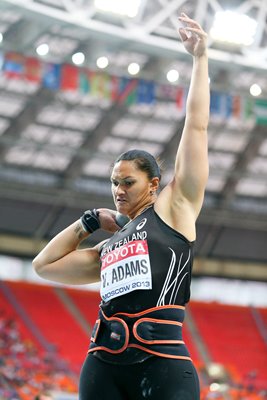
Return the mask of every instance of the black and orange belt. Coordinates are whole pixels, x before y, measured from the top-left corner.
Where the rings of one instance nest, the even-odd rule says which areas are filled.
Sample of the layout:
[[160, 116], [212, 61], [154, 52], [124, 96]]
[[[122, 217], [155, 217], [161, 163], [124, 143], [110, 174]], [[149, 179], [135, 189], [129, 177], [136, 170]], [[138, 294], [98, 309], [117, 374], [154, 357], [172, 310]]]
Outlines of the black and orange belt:
[[99, 316], [92, 331], [91, 341], [88, 353], [102, 351], [111, 354], [121, 354], [130, 348], [135, 348], [147, 353], [165, 358], [191, 360], [189, 353], [182, 338], [182, 328], [183, 324], [185, 306], [162, 306], [148, 309], [139, 313], [132, 314], [124, 313], [117, 313], [108, 318], [100, 308]]

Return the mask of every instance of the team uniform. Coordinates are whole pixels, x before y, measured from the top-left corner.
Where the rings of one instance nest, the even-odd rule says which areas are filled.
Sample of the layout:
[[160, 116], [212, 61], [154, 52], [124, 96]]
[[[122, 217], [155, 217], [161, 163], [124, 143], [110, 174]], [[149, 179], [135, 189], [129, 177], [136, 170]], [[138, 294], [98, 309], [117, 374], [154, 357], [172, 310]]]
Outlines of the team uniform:
[[199, 400], [199, 384], [197, 374], [182, 336], [185, 305], [190, 300], [190, 289], [193, 254], [193, 242], [189, 242], [185, 237], [164, 223], [154, 210], [152, 205], [105, 242], [100, 251], [101, 267], [101, 302], [99, 316], [93, 330], [88, 355], [82, 369], [80, 381], [80, 400], [139, 400], [143, 399], [158, 400], [163, 398], [167, 400]]

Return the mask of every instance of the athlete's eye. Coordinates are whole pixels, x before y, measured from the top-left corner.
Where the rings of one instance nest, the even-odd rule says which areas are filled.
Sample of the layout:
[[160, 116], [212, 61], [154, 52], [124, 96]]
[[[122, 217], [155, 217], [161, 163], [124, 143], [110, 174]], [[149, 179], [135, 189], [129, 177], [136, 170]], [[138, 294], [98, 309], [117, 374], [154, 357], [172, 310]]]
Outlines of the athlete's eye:
[[120, 185], [128, 187], [132, 186], [135, 182], [135, 181], [122, 180], [121, 182], [116, 180], [111, 179], [112, 186], [113, 184], [116, 187]]
[[125, 186], [129, 187], [130, 186], [135, 182], [131, 181], [125, 181]]

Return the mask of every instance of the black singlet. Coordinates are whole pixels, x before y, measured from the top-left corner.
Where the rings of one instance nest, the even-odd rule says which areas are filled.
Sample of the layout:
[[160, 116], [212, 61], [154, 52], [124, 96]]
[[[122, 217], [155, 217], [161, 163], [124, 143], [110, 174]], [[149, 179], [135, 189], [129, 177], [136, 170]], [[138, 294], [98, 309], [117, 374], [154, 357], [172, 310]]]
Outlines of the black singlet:
[[[101, 309], [107, 318], [122, 313], [135, 314], [148, 310], [171, 306], [183, 306], [189, 301], [193, 252], [193, 243], [188, 241], [185, 237], [164, 223], [151, 206], [120, 230], [113, 235], [103, 246], [100, 253], [101, 263]], [[103, 343], [97, 345], [91, 341], [90, 350], [97, 357], [104, 361], [116, 364], [131, 364], [143, 361], [151, 356], [151, 352], [140, 348], [128, 346], [125, 351], [115, 354], [103, 350]], [[184, 343], [177, 350], [176, 356], [191, 359]], [[183, 323], [184, 309], [180, 310], [182, 315], [179, 321]], [[157, 354], [163, 349], [154, 349]]]
[[101, 292], [102, 302], [101, 306], [106, 315], [110, 316], [118, 312], [136, 313], [154, 307], [166, 305], [184, 305], [190, 300], [190, 289], [193, 252], [193, 242], [189, 242], [185, 237], [164, 223], [151, 206], [115, 234], [104, 245], [101, 250]]

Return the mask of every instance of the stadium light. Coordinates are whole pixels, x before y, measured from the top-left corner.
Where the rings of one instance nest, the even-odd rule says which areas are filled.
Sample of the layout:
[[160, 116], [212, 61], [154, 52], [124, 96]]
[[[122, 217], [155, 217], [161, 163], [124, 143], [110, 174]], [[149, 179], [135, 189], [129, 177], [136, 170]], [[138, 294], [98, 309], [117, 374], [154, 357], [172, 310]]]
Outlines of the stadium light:
[[49, 51], [49, 47], [48, 44], [44, 43], [43, 43], [39, 45], [36, 49], [37, 54], [41, 56], [43, 56], [47, 55]]
[[95, 4], [96, 9], [107, 12], [109, 12], [120, 15], [125, 16], [127, 16], [131, 18], [134, 18], [138, 13], [141, 1], [142, 0], [133, 0], [129, 1], [123, 0], [95, 0], [94, 4]]
[[177, 82], [179, 78], [179, 72], [177, 70], [173, 69], [171, 70], [169, 70], [166, 76], [168, 81], [171, 83]]
[[72, 55], [72, 60], [75, 65], [81, 65], [83, 64], [85, 60], [85, 56], [84, 53], [80, 52], [78, 52]]
[[101, 69], [105, 69], [108, 66], [109, 62], [108, 58], [104, 56], [102, 56], [98, 58], [96, 62], [97, 67]]
[[230, 10], [222, 11], [216, 13], [213, 25], [211, 28], [210, 33], [211, 38], [217, 41], [225, 42], [238, 45], [243, 45], [250, 46], [253, 42], [256, 31], [257, 25], [257, 21], [244, 14], [239, 14]]
[[128, 73], [131, 75], [137, 75], [139, 73], [140, 69], [140, 67], [138, 63], [130, 63], [128, 67]]
[[252, 85], [251, 84], [250, 90], [250, 94], [255, 97], [259, 96], [262, 92], [262, 91], [261, 87], [257, 84], [256, 83]]

